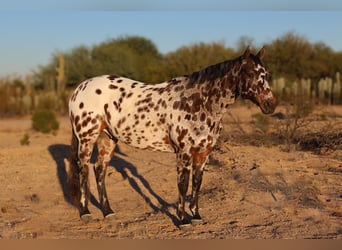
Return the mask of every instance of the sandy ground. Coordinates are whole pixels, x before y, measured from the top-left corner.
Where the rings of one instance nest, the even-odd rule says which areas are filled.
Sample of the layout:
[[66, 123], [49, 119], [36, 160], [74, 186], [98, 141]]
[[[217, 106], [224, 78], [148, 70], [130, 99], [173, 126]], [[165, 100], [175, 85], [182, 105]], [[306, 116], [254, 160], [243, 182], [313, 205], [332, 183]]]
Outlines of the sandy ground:
[[[0, 119], [0, 238], [7, 239], [35, 238], [40, 239], [91, 239], [120, 238], [139, 239], [143, 238], [162, 239], [261, 239], [288, 238], [292, 239], [315, 238], [342, 238], [342, 150], [333, 150], [321, 156], [310, 151], [297, 151], [285, 152], [282, 145], [252, 145], [245, 142], [241, 144], [235, 135], [236, 126], [227, 115], [225, 127], [225, 135], [212, 155], [204, 176], [200, 201], [200, 211], [204, 220], [203, 225], [198, 225], [187, 231], [181, 230], [177, 227], [176, 206], [177, 197], [176, 180], [175, 155], [164, 153], [142, 151], [120, 144], [118, 152], [111, 162], [106, 179], [110, 202], [117, 215], [112, 221], [104, 221], [98, 206], [97, 193], [93, 171], [90, 175], [92, 198], [90, 207], [94, 220], [86, 224], [79, 220], [78, 211], [70, 204], [65, 184], [70, 137], [70, 127], [67, 117], [59, 117], [60, 126], [57, 135], [47, 135], [32, 131], [30, 117], [5, 119]], [[234, 117], [253, 132], [251, 123], [252, 115], [259, 112], [256, 108], [237, 107], [230, 110]], [[332, 124], [340, 124], [342, 120], [342, 107], [327, 107], [331, 115], [326, 120]], [[20, 140], [26, 132], [29, 136], [30, 143], [27, 147], [20, 145]], [[318, 112], [325, 112], [324, 107]], [[227, 140], [234, 137], [232, 141]]]

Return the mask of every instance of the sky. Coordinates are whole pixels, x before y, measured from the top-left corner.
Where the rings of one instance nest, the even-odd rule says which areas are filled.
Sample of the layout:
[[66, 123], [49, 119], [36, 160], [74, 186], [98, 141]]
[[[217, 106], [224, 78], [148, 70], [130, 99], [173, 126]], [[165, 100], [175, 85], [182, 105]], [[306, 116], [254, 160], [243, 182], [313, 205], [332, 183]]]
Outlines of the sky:
[[329, 46], [336, 51], [342, 51], [342, 0], [289, 0], [285, 1], [267, 0], [250, 1], [244, 0], [213, 0], [209, 1], [199, 0], [159, 0], [125, 0], [121, 1], [99, 0], [61, 0], [57, 1], [35, 0], [4, 0], [0, 8], [0, 77], [16, 74], [24, 75], [38, 69], [39, 65], [45, 65], [51, 60], [53, 53], [70, 51], [71, 49], [82, 45], [93, 46], [110, 39], [128, 35], [138, 35], [151, 39], [162, 53], [173, 51], [182, 46], [200, 42], [224, 42], [227, 47], [236, 47], [240, 37], [245, 36], [253, 38], [253, 45], [261, 46], [289, 32], [293, 32], [307, 39], [313, 43], [322, 42]]

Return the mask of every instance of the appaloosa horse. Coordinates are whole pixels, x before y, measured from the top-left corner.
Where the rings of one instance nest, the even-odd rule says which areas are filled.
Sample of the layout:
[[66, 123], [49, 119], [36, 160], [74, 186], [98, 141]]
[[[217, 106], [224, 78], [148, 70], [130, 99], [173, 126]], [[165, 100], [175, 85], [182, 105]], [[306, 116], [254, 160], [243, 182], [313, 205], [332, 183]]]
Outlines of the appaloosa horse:
[[192, 169], [192, 199], [190, 203], [190, 210], [193, 216], [192, 222], [199, 222], [201, 218], [199, 211], [198, 200], [204, 167], [222, 129], [222, 117], [230, 104], [234, 103], [238, 96], [249, 100], [258, 105], [263, 113], [268, 114], [274, 112], [276, 100], [267, 81], [268, 73], [261, 61], [265, 52], [264, 47], [254, 56], [248, 48], [243, 55], [235, 59], [225, 61], [189, 75], [177, 77], [163, 83], [153, 85], [140, 82], [115, 75], [108, 75], [96, 77], [85, 81], [80, 84], [71, 96], [69, 104], [69, 112], [73, 133], [71, 146], [70, 169], [68, 176], [71, 194], [74, 198], [79, 209], [81, 219], [87, 221], [91, 219], [88, 204], [90, 194], [88, 176], [91, 154], [96, 143], [98, 150], [98, 157], [94, 167], [100, 203], [104, 217], [108, 218], [114, 214], [109, 204], [105, 186], [106, 169], [113, 155], [116, 143], [120, 141], [137, 148], [168, 152], [175, 152], [177, 161], [177, 176], [179, 196], [179, 202], [177, 212], [181, 227], [190, 223], [185, 217], [185, 197], [188, 189], [189, 177]]

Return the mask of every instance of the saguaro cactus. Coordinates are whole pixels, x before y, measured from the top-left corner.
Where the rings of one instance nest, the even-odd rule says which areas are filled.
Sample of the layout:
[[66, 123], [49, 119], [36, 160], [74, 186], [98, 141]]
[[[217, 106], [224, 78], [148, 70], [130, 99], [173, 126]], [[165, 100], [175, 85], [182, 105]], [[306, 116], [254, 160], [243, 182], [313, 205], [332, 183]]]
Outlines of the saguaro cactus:
[[337, 95], [339, 99], [338, 102], [340, 105], [342, 102], [342, 84], [340, 80], [340, 72], [336, 72], [336, 81], [337, 91], [339, 91], [339, 94]]
[[57, 94], [59, 95], [64, 92], [66, 82], [65, 69], [65, 58], [63, 53], [60, 53], [58, 56], [58, 65], [56, 69], [57, 73]]

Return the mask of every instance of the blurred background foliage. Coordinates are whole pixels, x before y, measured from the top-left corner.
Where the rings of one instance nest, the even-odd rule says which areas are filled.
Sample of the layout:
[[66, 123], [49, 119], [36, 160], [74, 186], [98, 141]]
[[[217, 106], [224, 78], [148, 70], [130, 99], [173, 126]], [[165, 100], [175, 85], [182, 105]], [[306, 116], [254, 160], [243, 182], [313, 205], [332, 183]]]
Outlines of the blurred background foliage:
[[[148, 38], [137, 36], [124, 36], [105, 41], [91, 47], [81, 45], [70, 50], [57, 52], [52, 55], [49, 63], [38, 67], [30, 74], [26, 76], [7, 76], [0, 78], [0, 116], [31, 114], [36, 110], [49, 109], [63, 114], [67, 114], [67, 104], [69, 95], [76, 85], [85, 79], [104, 74], [116, 74], [144, 82], [155, 83], [166, 81], [173, 77], [190, 73], [219, 62], [237, 57], [250, 45], [255, 52], [260, 49], [253, 43], [253, 38], [242, 36], [235, 47], [229, 47], [223, 42], [204, 43], [200, 42], [180, 47], [174, 51], [164, 54], [160, 53], [156, 45]], [[267, 50], [264, 60], [266, 65], [271, 73], [270, 81], [281, 100], [288, 101], [293, 94], [312, 99], [317, 103], [342, 104], [342, 87], [339, 74], [342, 70], [342, 51], [336, 52], [324, 43], [312, 43], [305, 38], [293, 32], [289, 32], [265, 45]]]

